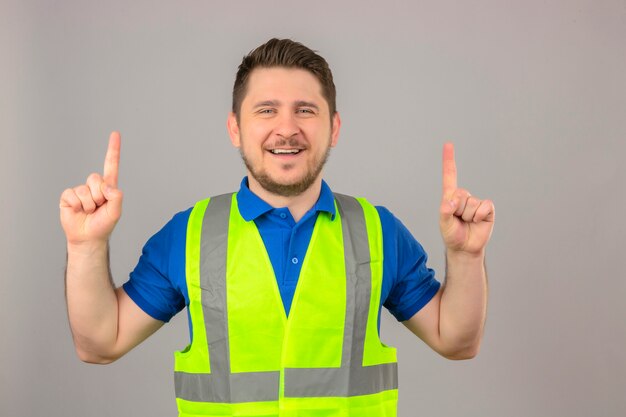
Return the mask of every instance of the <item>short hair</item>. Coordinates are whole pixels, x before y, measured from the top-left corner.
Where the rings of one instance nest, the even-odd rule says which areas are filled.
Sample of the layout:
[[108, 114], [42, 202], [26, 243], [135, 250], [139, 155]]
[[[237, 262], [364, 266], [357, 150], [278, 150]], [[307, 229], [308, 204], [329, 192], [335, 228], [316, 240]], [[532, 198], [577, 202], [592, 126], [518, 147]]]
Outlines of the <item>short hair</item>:
[[332, 119], [336, 111], [336, 91], [331, 70], [326, 60], [314, 51], [300, 43], [289, 39], [282, 39], [272, 38], [264, 44], [251, 51], [248, 55], [244, 56], [238, 69], [233, 89], [232, 100], [232, 112], [238, 116], [246, 93], [248, 79], [252, 71], [256, 68], [266, 68], [279, 67], [301, 69], [308, 71], [315, 76], [321, 85], [321, 93], [327, 102]]

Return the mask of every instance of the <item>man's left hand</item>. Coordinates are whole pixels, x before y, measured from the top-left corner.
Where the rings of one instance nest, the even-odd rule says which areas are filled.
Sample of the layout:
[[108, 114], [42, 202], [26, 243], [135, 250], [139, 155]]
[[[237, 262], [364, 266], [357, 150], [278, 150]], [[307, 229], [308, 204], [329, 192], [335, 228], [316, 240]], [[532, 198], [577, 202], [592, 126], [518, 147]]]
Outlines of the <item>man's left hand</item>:
[[471, 195], [467, 190], [457, 187], [457, 171], [454, 154], [454, 147], [452, 143], [445, 143], [443, 151], [443, 195], [440, 210], [440, 229], [447, 251], [463, 252], [474, 255], [483, 255], [485, 247], [490, 238], [493, 228], [495, 217], [495, 208], [492, 200], [482, 200]]

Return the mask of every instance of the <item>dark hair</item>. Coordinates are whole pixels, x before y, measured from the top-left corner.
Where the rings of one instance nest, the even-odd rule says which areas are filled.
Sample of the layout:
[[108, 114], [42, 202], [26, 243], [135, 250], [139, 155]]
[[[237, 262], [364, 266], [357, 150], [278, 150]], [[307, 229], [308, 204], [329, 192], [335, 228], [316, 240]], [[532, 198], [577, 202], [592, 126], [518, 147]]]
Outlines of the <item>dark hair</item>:
[[322, 94], [328, 105], [331, 118], [336, 113], [336, 91], [331, 71], [325, 59], [312, 50], [300, 43], [289, 39], [272, 39], [258, 47], [245, 56], [239, 66], [233, 89], [232, 102], [232, 112], [238, 115], [246, 93], [247, 83], [250, 73], [256, 68], [264, 68], [279, 67], [303, 69], [313, 74], [321, 84]]

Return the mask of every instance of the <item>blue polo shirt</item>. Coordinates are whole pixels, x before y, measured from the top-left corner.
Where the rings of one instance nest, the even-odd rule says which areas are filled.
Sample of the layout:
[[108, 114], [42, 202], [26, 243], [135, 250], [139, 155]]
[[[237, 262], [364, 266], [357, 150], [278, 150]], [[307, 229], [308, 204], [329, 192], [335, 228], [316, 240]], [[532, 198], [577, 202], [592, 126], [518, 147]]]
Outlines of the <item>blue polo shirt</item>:
[[[296, 223], [288, 208], [274, 208], [253, 193], [247, 186], [247, 177], [242, 180], [237, 200], [241, 215], [247, 221], [254, 220], [271, 260], [286, 313], [289, 313], [298, 278], [317, 217], [321, 215], [335, 217], [334, 197], [328, 185], [323, 181], [318, 202]], [[148, 240], [136, 267], [123, 287], [132, 300], [144, 311], [154, 318], [166, 322], [189, 304], [185, 273], [185, 250], [187, 223], [192, 208], [177, 214], [158, 232]], [[441, 284], [434, 278], [434, 271], [426, 266], [427, 256], [424, 250], [400, 221], [386, 208], [377, 206], [382, 226], [384, 259], [381, 302], [400, 322], [409, 319], [433, 298]]]

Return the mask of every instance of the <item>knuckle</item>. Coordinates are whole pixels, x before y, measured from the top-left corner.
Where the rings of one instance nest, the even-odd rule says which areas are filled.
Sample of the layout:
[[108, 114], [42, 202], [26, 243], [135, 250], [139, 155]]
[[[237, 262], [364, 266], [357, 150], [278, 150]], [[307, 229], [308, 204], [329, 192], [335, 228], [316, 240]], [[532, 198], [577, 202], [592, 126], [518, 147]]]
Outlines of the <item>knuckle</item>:
[[84, 185], [80, 185], [74, 188], [75, 193], [79, 196], [84, 196], [88, 194], [89, 192], [87, 185], [83, 184]]
[[73, 207], [75, 206], [78, 199], [73, 189], [69, 188], [66, 188], [62, 193], [60, 197], [60, 207], [66, 206]]
[[99, 182], [101, 182], [101, 178], [100, 174], [96, 173], [91, 173], [87, 178], [87, 183], [90, 184], [95, 184]]
[[471, 198], [471, 195], [466, 189], [460, 188], [456, 191], [458, 197], [463, 200], [466, 201], [470, 198]]

